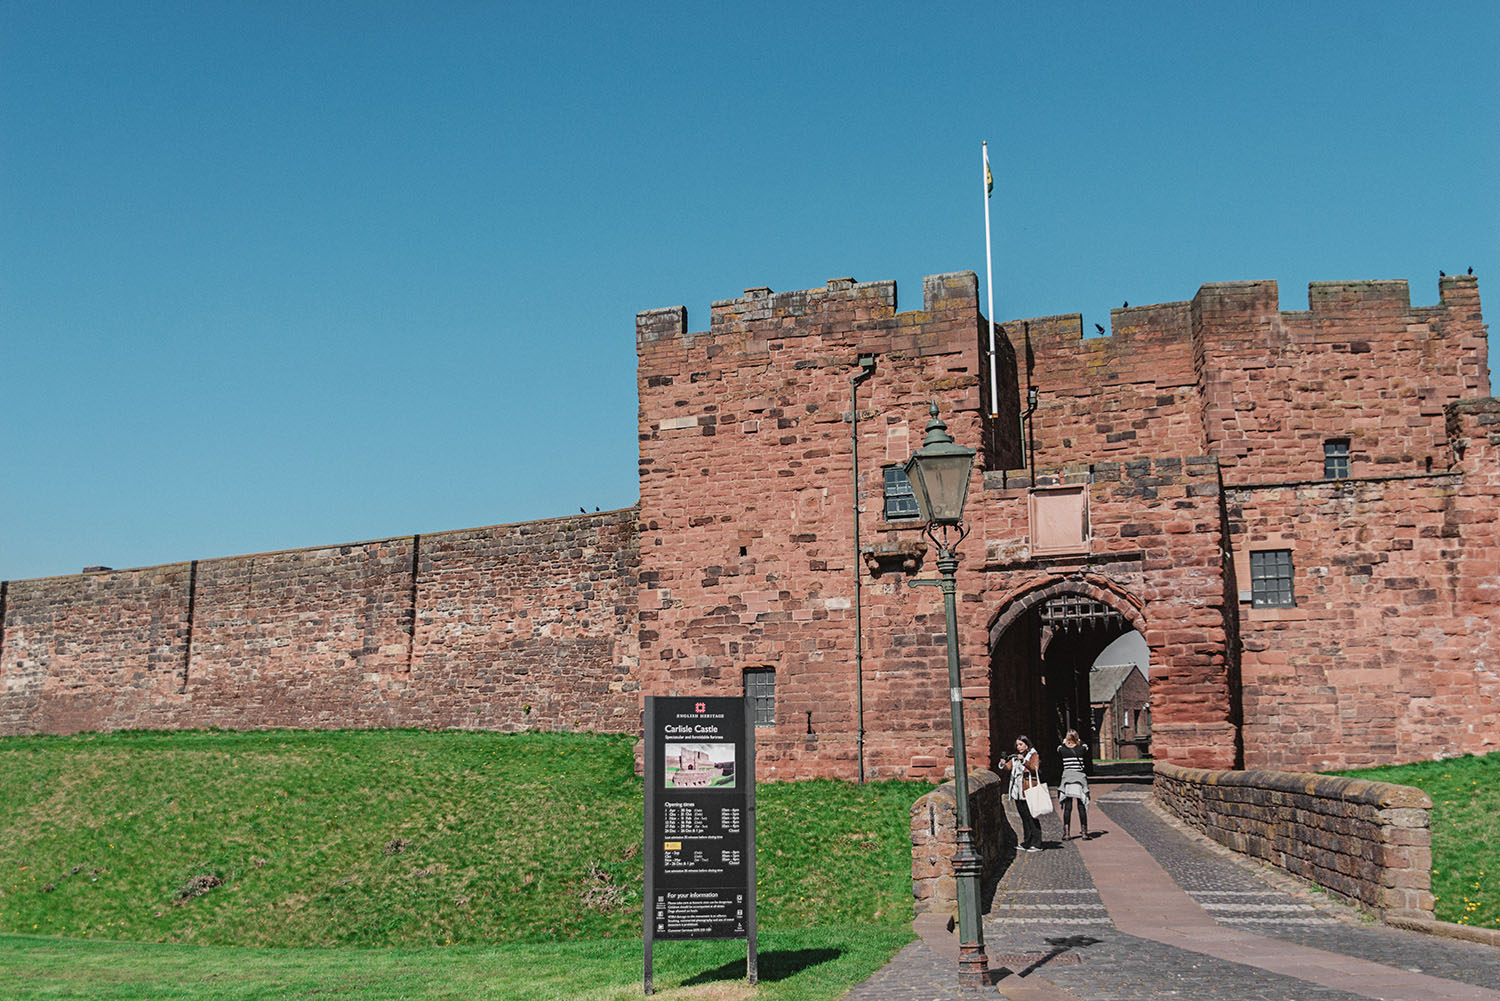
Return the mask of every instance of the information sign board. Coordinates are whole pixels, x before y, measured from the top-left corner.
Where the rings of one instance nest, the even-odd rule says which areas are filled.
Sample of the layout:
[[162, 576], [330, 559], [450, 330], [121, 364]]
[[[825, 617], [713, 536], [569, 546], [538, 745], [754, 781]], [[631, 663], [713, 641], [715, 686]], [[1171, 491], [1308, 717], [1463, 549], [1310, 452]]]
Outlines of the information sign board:
[[645, 776], [645, 877], [644, 926], [646, 994], [652, 993], [652, 943], [664, 939], [747, 939], [749, 981], [756, 981], [754, 742], [747, 699], [718, 697], [648, 697], [646, 703]]

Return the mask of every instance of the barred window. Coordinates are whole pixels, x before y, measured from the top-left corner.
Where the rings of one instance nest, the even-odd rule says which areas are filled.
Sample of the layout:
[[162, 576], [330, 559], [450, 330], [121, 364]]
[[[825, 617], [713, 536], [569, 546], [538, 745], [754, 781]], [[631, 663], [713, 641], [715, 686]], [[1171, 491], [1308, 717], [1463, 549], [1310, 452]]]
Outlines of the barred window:
[[775, 693], [774, 689], [775, 675], [774, 668], [768, 667], [746, 668], [743, 675], [745, 694], [752, 699], [754, 722], [755, 727], [775, 727]]
[[920, 518], [920, 513], [912, 487], [903, 468], [898, 466], [889, 466], [884, 468], [884, 519], [889, 520], [901, 520]]
[[1252, 608], [1285, 607], [1295, 607], [1291, 549], [1278, 550], [1251, 551], [1250, 558]]
[[1324, 458], [1325, 464], [1324, 475], [1325, 479], [1341, 479], [1350, 477], [1350, 439], [1331, 439], [1324, 442]]

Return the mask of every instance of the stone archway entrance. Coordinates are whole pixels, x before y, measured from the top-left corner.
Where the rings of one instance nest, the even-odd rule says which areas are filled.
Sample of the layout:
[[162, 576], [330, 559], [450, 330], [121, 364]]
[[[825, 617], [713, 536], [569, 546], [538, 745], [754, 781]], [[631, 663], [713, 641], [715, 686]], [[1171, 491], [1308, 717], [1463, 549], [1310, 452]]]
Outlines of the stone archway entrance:
[[1099, 654], [1115, 640], [1133, 630], [1146, 634], [1140, 603], [1103, 582], [1085, 578], [1051, 579], [1022, 588], [1003, 603], [990, 628], [990, 766], [995, 768], [1013, 749], [1015, 736], [1025, 734], [1035, 740], [1043, 755], [1044, 775], [1055, 782], [1058, 765], [1050, 751], [1067, 728], [1077, 729], [1091, 747], [1100, 747], [1090, 699], [1090, 669]]

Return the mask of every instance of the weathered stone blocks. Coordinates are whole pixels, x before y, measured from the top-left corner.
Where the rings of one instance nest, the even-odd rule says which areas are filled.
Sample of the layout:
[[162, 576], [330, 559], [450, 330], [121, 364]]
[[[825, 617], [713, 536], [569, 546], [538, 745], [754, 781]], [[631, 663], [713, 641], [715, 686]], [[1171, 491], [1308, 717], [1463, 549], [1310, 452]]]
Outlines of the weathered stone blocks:
[[1190, 825], [1222, 844], [1318, 884], [1337, 895], [1390, 916], [1410, 918], [1432, 917], [1429, 797], [1417, 788], [1347, 778], [1271, 771], [1207, 771], [1158, 762], [1155, 771], [1155, 794], [1160, 803]]
[[7, 584], [0, 640], [0, 733], [65, 732], [127, 728], [408, 726], [434, 728], [638, 730], [640, 697], [636, 673], [636, 513], [634, 509], [521, 524]]
[[[957, 913], [957, 893], [952, 861], [957, 847], [955, 784], [950, 780], [918, 799], [911, 808], [912, 879], [916, 913]], [[969, 773], [969, 808], [975, 848], [983, 860], [982, 884], [987, 885], [997, 878], [1016, 851], [1016, 836], [1006, 817], [1004, 806], [1008, 783], [995, 773], [986, 769]]]

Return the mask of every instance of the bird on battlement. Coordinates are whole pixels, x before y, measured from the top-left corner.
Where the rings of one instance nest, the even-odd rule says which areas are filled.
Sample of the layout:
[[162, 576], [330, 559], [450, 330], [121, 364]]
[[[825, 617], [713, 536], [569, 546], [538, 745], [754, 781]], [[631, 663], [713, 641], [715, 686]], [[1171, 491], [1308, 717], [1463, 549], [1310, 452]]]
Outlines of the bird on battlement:
[[1467, 270], [1467, 275], [1472, 276], [1474, 272], [1472, 266], [1470, 266]]
[[1441, 270], [1439, 272], [1440, 278], [1447, 277], [1446, 272]]

